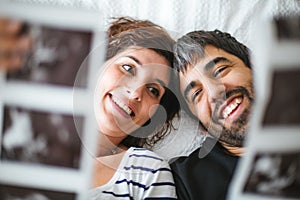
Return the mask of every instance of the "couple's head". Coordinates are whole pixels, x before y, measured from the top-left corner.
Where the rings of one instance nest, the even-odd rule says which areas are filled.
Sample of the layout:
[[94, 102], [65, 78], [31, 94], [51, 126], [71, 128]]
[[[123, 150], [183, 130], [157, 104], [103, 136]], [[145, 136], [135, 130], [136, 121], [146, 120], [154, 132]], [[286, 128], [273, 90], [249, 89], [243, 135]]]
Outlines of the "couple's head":
[[[146, 137], [155, 130], [158, 134], [153, 138], [159, 138], [169, 131], [172, 126], [171, 120], [178, 112], [180, 108], [176, 93], [179, 81], [176, 76], [180, 74], [180, 91], [190, 110], [200, 121], [204, 128], [217, 137], [221, 134], [220, 139], [238, 146], [238, 141], [242, 138], [246, 129], [253, 97], [252, 80], [249, 57], [247, 48], [226, 34], [219, 31], [212, 32], [198, 31], [188, 34], [179, 39], [175, 47], [176, 58], [173, 57], [174, 42], [165, 30], [150, 22], [121, 18], [110, 27], [108, 40], [106, 61], [99, 80], [97, 92], [97, 108], [96, 112], [102, 132], [109, 133], [113, 138], [123, 132], [125, 140], [123, 142], [129, 145], [142, 145]], [[174, 73], [173, 66], [174, 59], [179, 73]], [[131, 137], [125, 137], [128, 133]]]

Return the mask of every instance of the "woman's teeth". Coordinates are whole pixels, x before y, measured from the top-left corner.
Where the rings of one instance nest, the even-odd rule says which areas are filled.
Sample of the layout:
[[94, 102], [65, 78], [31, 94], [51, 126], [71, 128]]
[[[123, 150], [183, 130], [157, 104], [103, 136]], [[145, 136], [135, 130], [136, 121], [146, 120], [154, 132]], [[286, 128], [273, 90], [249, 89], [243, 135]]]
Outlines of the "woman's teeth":
[[134, 113], [133, 112], [130, 108], [117, 98], [116, 99], [113, 95], [112, 98], [112, 99], [115, 104], [116, 102], [116, 106], [117, 105], [125, 112], [130, 116]]

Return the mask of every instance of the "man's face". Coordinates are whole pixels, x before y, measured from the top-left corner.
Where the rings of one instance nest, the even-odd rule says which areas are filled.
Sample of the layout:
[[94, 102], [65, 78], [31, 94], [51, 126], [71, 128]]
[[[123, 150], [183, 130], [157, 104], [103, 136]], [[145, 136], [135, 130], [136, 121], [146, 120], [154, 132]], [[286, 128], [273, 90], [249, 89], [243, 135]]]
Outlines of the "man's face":
[[187, 66], [187, 70], [184, 73], [180, 72], [180, 90], [188, 105], [193, 114], [198, 118], [208, 132], [222, 141], [230, 145], [238, 146], [242, 146], [245, 135], [247, 131], [251, 108], [254, 96], [252, 75], [252, 71], [237, 57], [213, 46], [209, 45], [205, 47], [205, 56], [199, 59], [195, 66]]

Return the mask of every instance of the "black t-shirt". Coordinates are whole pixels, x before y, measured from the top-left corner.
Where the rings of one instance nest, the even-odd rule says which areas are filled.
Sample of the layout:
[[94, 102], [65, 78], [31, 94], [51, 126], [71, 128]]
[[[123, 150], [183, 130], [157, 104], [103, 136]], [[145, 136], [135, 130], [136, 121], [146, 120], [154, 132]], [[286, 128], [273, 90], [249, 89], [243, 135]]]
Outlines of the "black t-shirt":
[[212, 138], [207, 138], [201, 147], [201, 151], [205, 150], [209, 151], [211, 146], [214, 145], [211, 151], [203, 158], [199, 158], [199, 152], [200, 148], [196, 150], [191, 154], [187, 157], [180, 157], [170, 164], [172, 169], [175, 181], [178, 198], [180, 200], [219, 200], [226, 199], [227, 192], [229, 184], [231, 180], [238, 161], [238, 157], [229, 154], [223, 147], [219, 142]]

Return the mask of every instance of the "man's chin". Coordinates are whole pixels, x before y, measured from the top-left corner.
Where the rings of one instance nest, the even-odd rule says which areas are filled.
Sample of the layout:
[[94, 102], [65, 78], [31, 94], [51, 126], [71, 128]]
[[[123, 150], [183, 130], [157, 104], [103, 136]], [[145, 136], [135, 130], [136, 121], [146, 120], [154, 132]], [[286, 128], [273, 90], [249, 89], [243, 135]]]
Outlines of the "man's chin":
[[235, 136], [231, 135], [223, 135], [219, 138], [219, 142], [220, 141], [223, 143], [227, 144], [228, 146], [237, 147], [244, 147], [245, 136], [243, 135], [237, 135], [239, 136], [233, 135]]

